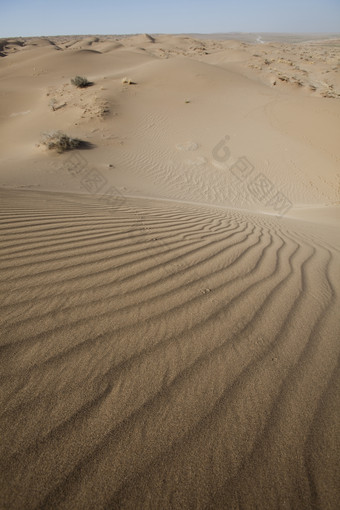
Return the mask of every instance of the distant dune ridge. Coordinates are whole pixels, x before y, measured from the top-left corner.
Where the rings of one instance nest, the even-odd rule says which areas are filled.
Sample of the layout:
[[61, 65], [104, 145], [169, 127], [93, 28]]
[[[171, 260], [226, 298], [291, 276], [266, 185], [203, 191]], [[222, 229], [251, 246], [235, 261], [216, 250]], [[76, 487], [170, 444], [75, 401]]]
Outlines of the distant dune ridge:
[[[340, 91], [339, 70], [340, 38], [274, 34], [234, 34], [233, 40], [222, 36], [139, 34], [128, 36], [72, 36], [0, 39], [0, 236], [1, 411], [0, 424], [0, 508], [6, 509], [283, 509], [340, 508], [339, 346], [340, 330], [340, 145]], [[63, 140], [81, 140], [81, 145], [64, 144], [60, 153], [43, 142], [55, 132]], [[77, 76], [86, 77], [92, 85], [81, 89], [70, 83]]]

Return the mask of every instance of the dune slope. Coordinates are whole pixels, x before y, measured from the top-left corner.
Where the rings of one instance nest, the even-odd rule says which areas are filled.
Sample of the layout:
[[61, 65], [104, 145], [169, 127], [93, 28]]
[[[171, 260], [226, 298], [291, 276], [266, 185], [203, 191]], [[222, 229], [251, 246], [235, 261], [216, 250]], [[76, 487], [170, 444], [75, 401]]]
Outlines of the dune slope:
[[339, 499], [334, 412], [338, 403], [339, 309], [339, 248], [319, 237], [305, 224], [238, 212], [131, 199], [118, 209], [89, 197], [6, 190], [1, 195], [2, 358], [1, 469], [3, 479], [2, 508], [252, 508], [259, 506], [270, 508], [335, 508]]
[[[286, 43], [280, 40], [256, 44], [191, 37], [146, 34], [128, 37], [98, 36], [0, 40], [0, 508], [10, 510], [52, 509], [321, 509], [334, 510], [340, 507], [339, 434], [340, 150], [339, 40]], [[58, 130], [84, 142], [75, 150], [59, 154], [46, 148], [41, 135]], [[69, 80], [76, 75], [86, 76], [92, 85], [78, 90]]]

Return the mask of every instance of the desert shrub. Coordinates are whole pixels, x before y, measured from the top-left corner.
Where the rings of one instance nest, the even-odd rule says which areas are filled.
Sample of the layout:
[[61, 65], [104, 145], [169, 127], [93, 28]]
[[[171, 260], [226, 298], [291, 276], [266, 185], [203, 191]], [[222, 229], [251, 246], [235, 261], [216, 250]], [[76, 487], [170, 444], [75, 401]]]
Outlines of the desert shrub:
[[55, 150], [59, 153], [74, 149], [78, 147], [83, 143], [80, 139], [72, 138], [60, 131], [54, 131], [56, 132], [46, 133], [43, 135], [42, 144], [46, 146], [50, 150]]
[[88, 81], [89, 80], [85, 77], [77, 76], [76, 77], [71, 79], [71, 83], [77, 87], [80, 88], [84, 88], [89, 86], [92, 85], [92, 82]]
[[122, 84], [136, 85], [135, 84], [137, 83], [133, 81], [129, 78], [125, 77], [122, 80]]

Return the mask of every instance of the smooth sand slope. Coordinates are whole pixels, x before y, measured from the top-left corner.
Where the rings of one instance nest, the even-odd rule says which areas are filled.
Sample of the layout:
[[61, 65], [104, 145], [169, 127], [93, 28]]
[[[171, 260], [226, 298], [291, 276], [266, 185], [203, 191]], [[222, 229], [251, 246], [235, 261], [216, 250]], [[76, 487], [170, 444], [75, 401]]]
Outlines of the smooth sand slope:
[[[336, 93], [338, 42], [244, 44], [238, 41], [201, 41], [194, 38], [144, 35], [128, 38], [64, 38], [6, 41], [0, 48], [1, 151], [0, 170], [0, 334], [0, 508], [7, 509], [323, 509], [340, 508], [339, 374], [340, 302], [339, 166], [340, 102]], [[277, 60], [285, 52], [303, 60], [305, 51], [320, 59], [301, 86], [280, 78], [275, 85], [265, 63], [256, 70], [258, 58]], [[57, 154], [40, 145], [41, 133], [58, 128], [91, 144], [89, 149]], [[330, 68], [329, 95], [308, 86]], [[95, 84], [78, 91], [68, 81], [75, 74], [84, 74]], [[125, 76], [136, 84], [121, 83]]]

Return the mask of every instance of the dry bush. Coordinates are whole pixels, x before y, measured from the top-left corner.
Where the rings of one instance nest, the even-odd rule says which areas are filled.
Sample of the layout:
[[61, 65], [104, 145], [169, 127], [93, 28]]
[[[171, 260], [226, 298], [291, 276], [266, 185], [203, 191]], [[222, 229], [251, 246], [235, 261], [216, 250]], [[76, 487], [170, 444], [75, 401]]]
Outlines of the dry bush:
[[136, 85], [135, 84], [137, 83], [133, 81], [129, 78], [125, 77], [122, 80], [122, 84]]
[[55, 132], [45, 133], [42, 139], [42, 144], [46, 146], [50, 150], [55, 150], [60, 153], [71, 150], [80, 147], [84, 142], [78, 139], [70, 137], [64, 133], [60, 131], [53, 131]]
[[76, 77], [71, 79], [71, 83], [77, 87], [80, 88], [84, 88], [89, 86], [92, 85], [92, 82], [88, 81], [89, 80], [85, 77], [77, 76]]

